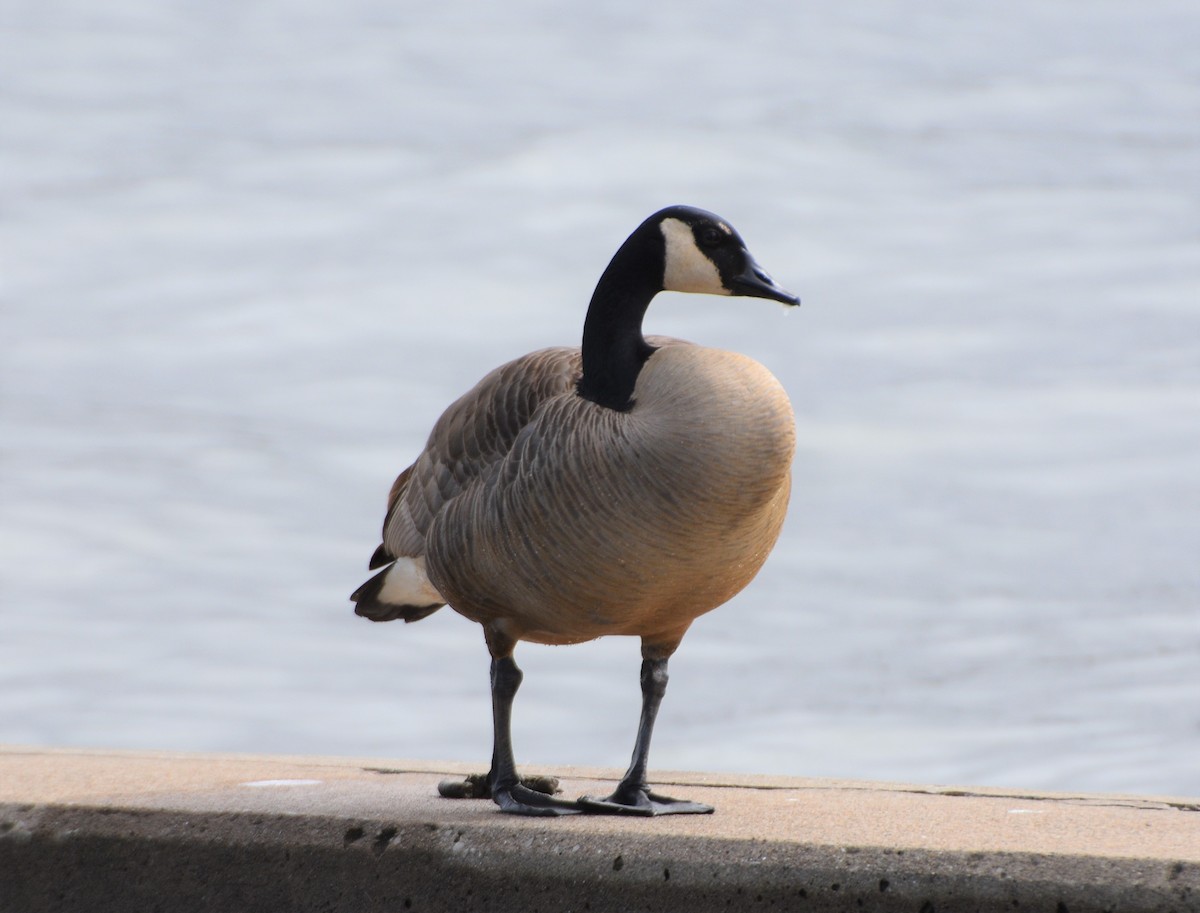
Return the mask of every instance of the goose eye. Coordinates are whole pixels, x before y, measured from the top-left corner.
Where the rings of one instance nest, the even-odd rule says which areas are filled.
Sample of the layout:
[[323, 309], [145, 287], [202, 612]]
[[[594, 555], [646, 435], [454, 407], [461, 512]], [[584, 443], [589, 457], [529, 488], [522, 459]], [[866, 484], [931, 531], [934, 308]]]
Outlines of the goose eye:
[[699, 230], [699, 240], [701, 245], [708, 248], [716, 248], [725, 240], [726, 235], [716, 227], [710, 226], [705, 226]]

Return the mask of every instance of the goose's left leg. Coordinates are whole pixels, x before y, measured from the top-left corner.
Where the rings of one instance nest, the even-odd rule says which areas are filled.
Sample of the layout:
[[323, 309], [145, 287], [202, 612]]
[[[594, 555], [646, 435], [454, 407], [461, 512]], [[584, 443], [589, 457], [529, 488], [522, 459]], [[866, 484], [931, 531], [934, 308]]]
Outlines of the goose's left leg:
[[640, 679], [643, 698], [640, 721], [631, 764], [614, 792], [604, 800], [584, 795], [577, 803], [585, 812], [649, 816], [668, 814], [705, 814], [714, 812], [714, 807], [705, 804], [671, 798], [651, 791], [647, 781], [647, 770], [650, 742], [657, 713], [666, 689], [668, 678], [667, 667], [669, 655], [677, 644], [673, 644], [667, 651], [644, 644]]

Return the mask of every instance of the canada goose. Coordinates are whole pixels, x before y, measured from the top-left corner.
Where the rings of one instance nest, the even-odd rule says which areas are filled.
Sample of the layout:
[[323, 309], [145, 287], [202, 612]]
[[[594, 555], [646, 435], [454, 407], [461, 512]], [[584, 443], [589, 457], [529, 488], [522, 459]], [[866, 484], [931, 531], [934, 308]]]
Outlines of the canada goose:
[[[422, 454], [391, 486], [381, 543], [369, 566], [383, 569], [352, 594], [356, 613], [375, 621], [422, 619], [446, 604], [483, 627], [491, 662], [494, 744], [491, 770], [475, 795], [491, 796], [505, 813], [553, 815], [586, 811], [645, 815], [712, 812], [711, 806], [660, 796], [647, 787], [647, 759], [655, 717], [667, 685], [667, 663], [694, 619], [729, 600], [755, 577], [777, 539], [788, 501], [795, 436], [791, 405], [781, 385], [764, 367], [743, 355], [642, 333], [643, 316], [653, 297], [662, 290], [758, 297], [799, 305], [752, 258], [739, 235], [720, 217], [698, 209], [675, 205], [650, 216], [620, 247], [597, 284], [585, 321], [581, 348], [545, 348], [500, 366], [449, 407], [437, 421]], [[523, 675], [512, 658], [516, 643], [575, 644], [605, 635], [639, 635], [642, 643], [642, 711], [631, 765], [611, 797], [567, 802], [522, 784], [516, 771], [510, 735], [511, 707]], [[444, 796], [472, 792], [442, 785]]]

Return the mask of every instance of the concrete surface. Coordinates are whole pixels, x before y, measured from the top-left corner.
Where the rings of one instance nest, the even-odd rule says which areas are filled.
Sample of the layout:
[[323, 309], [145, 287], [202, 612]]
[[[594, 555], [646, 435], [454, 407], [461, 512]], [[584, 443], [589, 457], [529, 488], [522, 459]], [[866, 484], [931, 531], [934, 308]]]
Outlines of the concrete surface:
[[[1050, 794], [791, 778], [657, 773], [654, 782], [672, 794], [712, 803], [717, 814], [645, 820], [584, 816], [550, 820], [501, 816], [490, 802], [440, 799], [435, 788], [440, 777], [471, 771], [466, 765], [400, 761], [0, 748], [0, 911], [176, 911], [399, 910], [432, 911], [826, 910], [997, 911], [1200, 911], [1200, 802], [1180, 798]], [[549, 771], [529, 765], [527, 771], [562, 775], [565, 795], [606, 791], [617, 772], [577, 768]]]

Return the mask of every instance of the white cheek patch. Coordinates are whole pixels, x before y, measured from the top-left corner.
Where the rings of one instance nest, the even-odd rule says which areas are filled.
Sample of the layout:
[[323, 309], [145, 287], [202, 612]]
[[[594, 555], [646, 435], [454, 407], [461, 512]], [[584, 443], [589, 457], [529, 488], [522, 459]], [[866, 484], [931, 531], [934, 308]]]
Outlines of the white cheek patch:
[[401, 557], [396, 560], [384, 579], [384, 584], [378, 595], [378, 599], [385, 604], [423, 606], [446, 602], [426, 577], [424, 557]]
[[718, 269], [711, 259], [697, 247], [691, 226], [679, 219], [668, 218], [659, 223], [666, 243], [666, 249], [663, 288], [669, 291], [731, 295], [730, 290], [724, 287]]

